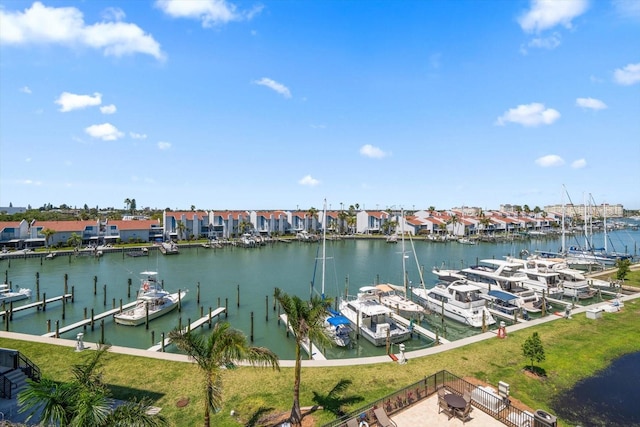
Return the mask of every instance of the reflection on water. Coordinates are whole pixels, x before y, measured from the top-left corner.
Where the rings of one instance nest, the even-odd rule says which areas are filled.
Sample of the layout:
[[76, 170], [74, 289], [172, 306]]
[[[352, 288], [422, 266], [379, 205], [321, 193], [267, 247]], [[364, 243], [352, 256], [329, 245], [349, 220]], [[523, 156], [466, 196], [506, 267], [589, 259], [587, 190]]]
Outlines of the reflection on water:
[[640, 400], [640, 352], [624, 355], [617, 359], [607, 368], [595, 376], [584, 380], [575, 385], [573, 389], [560, 396], [553, 402], [552, 406], [557, 416], [575, 423], [583, 427], [593, 427], [616, 426], [635, 427], [640, 426], [640, 411], [637, 405]]
[[[14, 287], [29, 287], [36, 293], [36, 272], [41, 298], [44, 293], [49, 298], [63, 294], [66, 274], [69, 292], [75, 289], [75, 302], [66, 304], [64, 311], [60, 302], [50, 304], [45, 311], [27, 310], [14, 314], [8, 330], [39, 335], [55, 330], [56, 324], [61, 328], [90, 316], [92, 310], [97, 314], [132, 301], [139, 286], [139, 273], [148, 270], [157, 271], [167, 290], [189, 289], [180, 311], [175, 311], [150, 322], [149, 328], [115, 325], [110, 317], [92, 327], [81, 328], [64, 334], [62, 338], [75, 339], [77, 332], [84, 332], [86, 342], [97, 342], [102, 339], [111, 344], [145, 349], [159, 342], [164, 334], [180, 325], [184, 326], [207, 314], [210, 308], [228, 307], [228, 313], [221, 316], [253, 340], [252, 345], [269, 347], [283, 359], [294, 358], [294, 341], [286, 336], [284, 325], [279, 322], [278, 311], [273, 302], [273, 289], [278, 286], [285, 292], [306, 298], [313, 292], [321, 293], [317, 268], [318, 244], [294, 242], [249, 249], [228, 247], [222, 249], [184, 248], [179, 255], [165, 256], [154, 250], [147, 257], [129, 257], [121, 253], [107, 253], [101, 258], [59, 256], [48, 261], [36, 258], [0, 260], [0, 268]], [[359, 287], [376, 283], [403, 283], [401, 249], [382, 240], [373, 241], [348, 239], [327, 242], [325, 294], [333, 298], [348, 293], [355, 296]], [[463, 267], [477, 263], [481, 259], [518, 255], [523, 250], [557, 250], [558, 241], [542, 239], [495, 244], [463, 245], [456, 243], [434, 243], [421, 240], [415, 242], [415, 252], [423, 270], [427, 287], [436, 284], [436, 277], [429, 271], [436, 265]], [[432, 314], [421, 325], [450, 341], [481, 332]], [[385, 354], [385, 348], [373, 346], [361, 338], [353, 348], [326, 348], [327, 358], [347, 358]], [[406, 262], [409, 286], [418, 286], [420, 282], [418, 266], [413, 262]], [[431, 340], [415, 335], [406, 345], [406, 351], [432, 346]], [[314, 271], [316, 276], [312, 291]]]

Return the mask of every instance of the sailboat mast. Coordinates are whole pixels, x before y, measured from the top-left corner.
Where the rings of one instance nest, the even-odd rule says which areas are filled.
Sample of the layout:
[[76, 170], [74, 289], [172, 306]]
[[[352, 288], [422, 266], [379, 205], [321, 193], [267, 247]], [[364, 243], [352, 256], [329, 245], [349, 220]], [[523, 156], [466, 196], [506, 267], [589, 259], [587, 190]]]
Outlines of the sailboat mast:
[[325, 271], [326, 265], [325, 267], [326, 261], [326, 239], [327, 219], [326, 202], [325, 198], [323, 209], [323, 234], [322, 253], [321, 276], [322, 274], [321, 285], [321, 290], [322, 288], [321, 296], [324, 301], [325, 295]]
[[566, 240], [565, 235], [566, 237], [565, 228], [565, 213], [566, 207], [564, 198], [565, 196], [566, 189], [563, 184], [563, 189], [561, 201], [562, 203], [562, 234], [561, 245], [562, 243], [561, 249], [562, 255], [566, 255]]
[[404, 216], [403, 209], [401, 209], [401, 232], [402, 254], [402, 264], [403, 280], [403, 284], [405, 291], [405, 295], [409, 295], [408, 290], [408, 282], [406, 276], [406, 270], [405, 251], [404, 228]]

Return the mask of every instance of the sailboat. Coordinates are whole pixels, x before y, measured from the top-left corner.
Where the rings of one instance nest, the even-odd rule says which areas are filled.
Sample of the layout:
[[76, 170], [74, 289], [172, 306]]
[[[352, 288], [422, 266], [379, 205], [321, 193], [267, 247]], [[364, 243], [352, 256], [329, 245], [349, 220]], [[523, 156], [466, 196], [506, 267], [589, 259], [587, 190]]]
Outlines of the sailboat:
[[[342, 315], [337, 311], [330, 308], [329, 312], [324, 321], [324, 332], [334, 343], [336, 345], [340, 347], [345, 347], [349, 345], [351, 341], [350, 335], [352, 331], [349, 319]], [[324, 301], [325, 297], [325, 283], [326, 261], [326, 201], [325, 199], [323, 210], [323, 220], [325, 224], [323, 228], [322, 243], [321, 272], [321, 296]]]
[[403, 317], [419, 321], [424, 317], [424, 308], [420, 305], [412, 301], [408, 296], [409, 295], [406, 267], [406, 260], [408, 257], [405, 250], [404, 225], [404, 215], [402, 210], [401, 217], [402, 269], [403, 277], [403, 285], [402, 287], [388, 283], [376, 285], [378, 296], [381, 303], [396, 312]]

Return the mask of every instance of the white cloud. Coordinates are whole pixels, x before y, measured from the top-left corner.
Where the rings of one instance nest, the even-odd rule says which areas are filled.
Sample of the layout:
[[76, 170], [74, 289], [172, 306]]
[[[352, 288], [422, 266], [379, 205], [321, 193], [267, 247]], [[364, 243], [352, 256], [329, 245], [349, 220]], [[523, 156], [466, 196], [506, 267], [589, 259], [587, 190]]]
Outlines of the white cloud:
[[20, 92], [27, 94], [31, 94], [32, 93], [31, 89], [27, 86], [22, 86], [24, 87], [20, 88]]
[[307, 186], [315, 186], [317, 185], [321, 182], [310, 175], [307, 175], [298, 181], [299, 184]]
[[158, 0], [155, 5], [169, 16], [176, 18], [184, 18], [200, 20], [203, 27], [211, 27], [218, 24], [224, 24], [233, 21], [250, 20], [262, 10], [263, 6], [257, 6], [250, 10], [242, 12], [237, 10], [237, 6], [225, 0]]
[[383, 158], [387, 156], [388, 154], [379, 148], [371, 145], [369, 144], [364, 144], [359, 150], [360, 154], [366, 157], [373, 158]]
[[[147, 54], [159, 59], [164, 59], [164, 55], [161, 51], [160, 46], [152, 37], [135, 24], [105, 21], [90, 25], [85, 24], [82, 12], [74, 7], [48, 7], [39, 2], [34, 2], [32, 6], [24, 11], [10, 12], [0, 9], [0, 42], [13, 45], [36, 44], [58, 44], [71, 47], [82, 45], [102, 50], [105, 55], [119, 56], [137, 53]], [[115, 10], [107, 16], [116, 19], [124, 17]]]
[[518, 19], [519, 24], [524, 31], [529, 33], [542, 31], [561, 25], [567, 28], [572, 28], [572, 20], [585, 12], [588, 7], [588, 0], [531, 0], [531, 8]]
[[588, 97], [590, 98], [577, 98], [576, 101], [576, 105], [583, 108], [587, 108], [595, 110], [599, 110], [608, 108], [608, 107], [603, 101]]
[[560, 114], [557, 110], [549, 108], [545, 108], [544, 104], [538, 103], [530, 103], [532, 104], [520, 105], [515, 108], [510, 109], [497, 119], [496, 124], [502, 126], [509, 122], [516, 123], [529, 127], [532, 126], [545, 125], [549, 125], [556, 121], [560, 116]]
[[615, 8], [619, 15], [623, 17], [636, 19], [640, 18], [640, 2], [637, 0], [613, 0], [614, 9]]
[[545, 49], [552, 50], [558, 47], [561, 43], [561, 35], [555, 31], [553, 34], [547, 37], [536, 37], [530, 40], [527, 47], [534, 48], [541, 48]]
[[97, 125], [92, 125], [86, 128], [85, 127], [85, 132], [90, 136], [94, 138], [101, 139], [104, 141], [113, 141], [122, 138], [124, 135], [124, 133], [120, 132], [116, 127], [109, 123], [105, 123]]
[[107, 8], [103, 10], [101, 14], [102, 18], [106, 21], [114, 21], [119, 22], [123, 20], [126, 16], [125, 12], [121, 9], [116, 7], [107, 7]]
[[291, 94], [289, 89], [284, 85], [266, 77], [259, 80], [252, 82], [259, 85], [265, 86], [277, 92], [282, 95], [286, 98], [291, 98]]
[[640, 82], [640, 62], [635, 64], [629, 64], [621, 69], [616, 69], [614, 72], [614, 81], [619, 84], [624, 85], [632, 85], [636, 83]]
[[157, 143], [158, 149], [163, 150], [167, 150], [171, 148], [172, 144], [168, 142], [162, 141], [161, 141]]
[[57, 104], [61, 106], [59, 111], [64, 112], [68, 112], [73, 110], [87, 108], [85, 107], [100, 105], [102, 101], [101, 98], [102, 94], [95, 92], [93, 96], [89, 95], [82, 95], [74, 94], [67, 92], [63, 92], [55, 102]]
[[100, 107], [100, 110], [102, 114], [114, 114], [117, 110], [116, 106], [112, 104], [108, 105], [107, 105]]
[[554, 167], [561, 166], [565, 164], [565, 162], [560, 156], [556, 155], [546, 155], [535, 160], [535, 162], [538, 166], [545, 167]]
[[142, 140], [147, 138], [147, 136], [148, 135], [139, 133], [131, 132], [129, 134], [132, 139]]
[[585, 159], [583, 158], [581, 159], [579, 159], [572, 162], [571, 167], [574, 169], [580, 169], [586, 167], [587, 163]]

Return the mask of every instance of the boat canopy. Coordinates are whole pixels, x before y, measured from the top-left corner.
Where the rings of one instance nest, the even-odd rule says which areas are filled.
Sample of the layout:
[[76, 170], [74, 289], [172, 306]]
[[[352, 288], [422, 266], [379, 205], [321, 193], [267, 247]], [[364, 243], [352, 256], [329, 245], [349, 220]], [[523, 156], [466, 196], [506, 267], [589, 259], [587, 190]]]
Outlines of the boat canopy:
[[327, 318], [327, 322], [331, 325], [334, 326], [349, 325], [350, 323], [348, 319], [346, 317], [342, 316], [331, 316]]
[[492, 290], [488, 292], [488, 295], [492, 296], [498, 299], [505, 301], [510, 301], [518, 299], [518, 296], [510, 293], [508, 292], [497, 290]]

